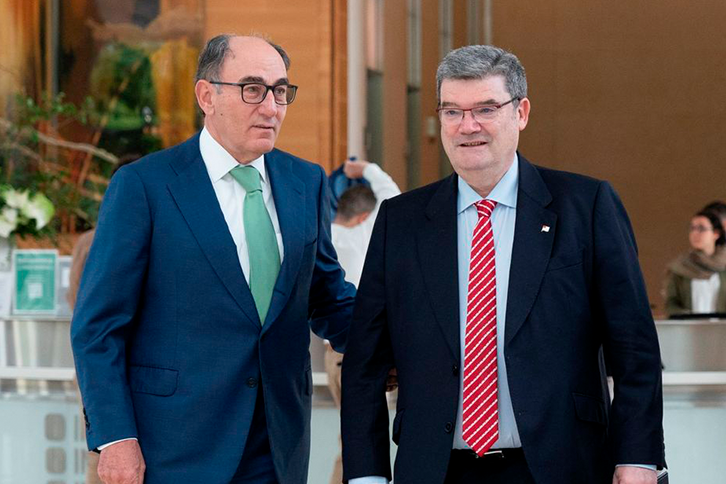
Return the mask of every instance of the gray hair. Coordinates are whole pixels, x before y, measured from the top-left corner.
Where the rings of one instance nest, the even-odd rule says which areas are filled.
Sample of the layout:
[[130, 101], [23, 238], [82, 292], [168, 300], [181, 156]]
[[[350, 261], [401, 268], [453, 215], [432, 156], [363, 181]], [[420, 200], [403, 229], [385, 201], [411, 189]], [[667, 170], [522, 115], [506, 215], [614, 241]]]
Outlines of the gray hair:
[[[220, 72], [225, 59], [230, 51], [229, 40], [237, 35], [232, 34], [220, 34], [209, 40], [200, 54], [198, 62], [198, 68], [195, 78], [195, 82], [203, 79], [209, 81], [220, 81]], [[262, 39], [275, 49], [280, 55], [284, 63], [286, 70], [288, 70], [291, 64], [289, 56], [283, 48], [261, 35], [253, 34], [252, 37], [256, 37]]]
[[437, 84], [437, 98], [440, 102], [441, 83], [446, 79], [470, 80], [483, 79], [491, 76], [500, 75], [504, 77], [506, 89], [512, 97], [521, 99], [527, 96], [527, 84], [525, 71], [518, 58], [513, 54], [503, 49], [494, 46], [484, 45], [471, 45], [456, 49], [447, 54], [441, 62], [437, 70], [436, 78]]

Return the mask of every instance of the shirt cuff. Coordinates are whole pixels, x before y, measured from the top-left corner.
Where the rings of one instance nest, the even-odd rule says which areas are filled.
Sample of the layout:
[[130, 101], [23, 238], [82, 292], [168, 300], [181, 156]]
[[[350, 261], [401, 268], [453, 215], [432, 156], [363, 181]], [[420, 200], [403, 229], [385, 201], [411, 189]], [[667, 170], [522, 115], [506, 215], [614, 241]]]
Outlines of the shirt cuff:
[[348, 481], [348, 484], [389, 484], [389, 481], [385, 477], [377, 476], [367, 476], [365, 477], [355, 478]]
[[651, 470], [657, 472], [657, 466], [655, 465], [639, 464], [619, 464], [615, 466], [618, 467], [637, 467]]
[[136, 438], [124, 438], [126, 439], [122, 439], [108, 443], [98, 446], [98, 450], [101, 451], [108, 447], [117, 443], [129, 440], [139, 440]]

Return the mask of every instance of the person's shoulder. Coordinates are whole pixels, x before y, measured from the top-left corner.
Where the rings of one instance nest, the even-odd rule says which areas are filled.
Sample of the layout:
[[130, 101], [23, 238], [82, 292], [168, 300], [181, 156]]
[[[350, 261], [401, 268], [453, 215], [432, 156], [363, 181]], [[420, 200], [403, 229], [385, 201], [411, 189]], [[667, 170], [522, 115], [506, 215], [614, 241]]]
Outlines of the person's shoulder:
[[455, 187], [449, 187], [448, 185], [455, 183], [454, 177], [450, 176], [431, 183], [408, 191], [386, 200], [389, 208], [397, 208], [412, 207], [425, 208], [428, 202], [440, 190], [446, 190], [450, 188], [451, 193], [455, 193]]
[[[577, 200], [590, 204], [597, 197], [599, 192], [604, 188], [608, 192], [612, 191], [611, 185], [606, 181], [590, 176], [573, 172], [555, 169], [540, 165], [530, 164], [530, 167], [537, 173], [554, 200], [562, 202], [569, 200], [574, 202]], [[520, 173], [520, 177], [527, 175]], [[525, 186], [532, 186], [530, 185], [525, 182]]]
[[297, 156], [282, 150], [275, 148], [272, 151], [265, 155], [270, 163], [285, 161], [289, 163], [292, 170], [298, 172], [314, 174], [318, 174], [322, 171], [324, 171], [321, 165]]
[[169, 171], [171, 163], [180, 162], [197, 158], [201, 159], [201, 154], [199, 150], [199, 133], [181, 143], [149, 154], [119, 169], [119, 173], [123, 170], [130, 171], [134, 171], [141, 176], [159, 176], [161, 172]]

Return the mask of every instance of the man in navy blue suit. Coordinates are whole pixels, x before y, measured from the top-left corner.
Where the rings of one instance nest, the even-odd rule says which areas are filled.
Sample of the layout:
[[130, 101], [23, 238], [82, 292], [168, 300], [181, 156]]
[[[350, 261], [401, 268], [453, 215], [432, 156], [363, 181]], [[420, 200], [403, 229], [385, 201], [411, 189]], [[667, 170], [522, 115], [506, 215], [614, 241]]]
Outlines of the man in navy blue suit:
[[297, 89], [288, 79], [289, 58], [282, 48], [261, 38], [223, 35], [211, 39], [200, 56], [195, 92], [204, 117], [204, 129], [190, 140], [118, 170], [105, 196], [94, 241], [83, 276], [71, 332], [76, 367], [86, 415], [88, 448], [100, 451], [99, 476], [108, 484], [142, 483], [153, 484], [306, 483], [308, 469], [312, 383], [309, 350], [309, 327], [340, 351], [344, 349], [355, 290], [345, 281], [330, 240], [330, 216], [326, 177], [320, 167], [273, 148], [289, 104], [293, 102]]
[[[384, 202], [380, 208], [362, 275], [342, 371], [342, 426], [344, 479], [351, 484], [387, 483], [390, 478], [388, 420], [385, 395], [388, 368], [397, 368], [399, 393], [392, 437], [398, 445], [394, 475], [395, 484], [555, 484], [568, 483], [617, 484], [656, 484], [656, 468], [664, 466], [660, 361], [657, 338], [640, 269], [632, 228], [619, 198], [607, 182], [532, 165], [517, 150], [520, 132], [527, 126], [530, 110], [525, 72], [515, 55], [493, 46], [469, 46], [450, 52], [438, 67], [437, 78], [442, 144], [456, 173], [443, 180]], [[616, 385], [611, 407], [599, 361], [601, 347]]]

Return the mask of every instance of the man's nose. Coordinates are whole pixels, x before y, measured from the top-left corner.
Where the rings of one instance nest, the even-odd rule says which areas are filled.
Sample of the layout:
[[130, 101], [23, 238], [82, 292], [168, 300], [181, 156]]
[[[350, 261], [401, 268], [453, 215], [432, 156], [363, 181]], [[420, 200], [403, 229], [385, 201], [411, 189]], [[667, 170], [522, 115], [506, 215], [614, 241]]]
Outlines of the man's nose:
[[268, 90], [265, 95], [265, 97], [259, 106], [259, 110], [261, 114], [272, 117], [276, 115], [279, 108], [279, 106], [275, 103], [274, 98], [272, 91]]
[[471, 111], [464, 111], [462, 120], [459, 127], [459, 131], [465, 133], [473, 133], [481, 131], [482, 127], [480, 123], [475, 119]]

